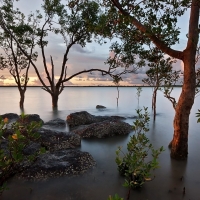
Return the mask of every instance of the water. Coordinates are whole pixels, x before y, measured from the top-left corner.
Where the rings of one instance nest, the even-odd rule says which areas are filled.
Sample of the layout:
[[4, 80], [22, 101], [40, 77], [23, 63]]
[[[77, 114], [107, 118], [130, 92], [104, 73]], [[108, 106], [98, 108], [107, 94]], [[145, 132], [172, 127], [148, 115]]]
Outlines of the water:
[[[80, 150], [89, 152], [93, 156], [97, 163], [96, 167], [85, 174], [75, 177], [68, 177], [54, 178], [44, 181], [24, 181], [13, 178], [8, 183], [9, 190], [3, 193], [2, 200], [11, 200], [14, 196], [16, 200], [76, 200], [107, 200], [108, 196], [117, 193], [126, 199], [127, 189], [122, 186], [124, 179], [118, 174], [115, 159], [115, 151], [119, 145], [125, 148], [131, 134], [128, 136], [121, 136], [104, 139], [86, 139], [82, 140]], [[189, 143], [189, 153], [187, 161], [176, 161], [170, 159], [170, 152], [168, 149], [168, 145], [172, 138], [173, 134], [173, 123], [174, 111], [170, 102], [164, 98], [161, 92], [158, 93], [157, 114], [155, 123], [151, 120], [149, 127], [151, 129], [147, 135], [155, 147], [164, 146], [165, 150], [160, 157], [159, 161], [161, 167], [154, 172], [155, 177], [153, 181], [146, 183], [142, 189], [138, 191], [131, 191], [131, 199], [138, 200], [177, 200], [181, 199], [190, 200], [200, 200], [200, 159], [199, 155], [200, 149], [200, 137], [199, 130], [200, 124], [197, 124], [195, 114], [199, 108], [199, 96], [195, 101], [190, 118]], [[56, 111], [51, 109], [51, 99], [49, 94], [39, 88], [28, 88], [25, 101], [25, 114], [39, 114], [44, 121], [46, 121], [57, 118], [66, 119], [67, 115], [73, 112], [81, 111], [85, 110], [94, 115], [108, 115], [106, 116], [117, 115], [127, 117], [132, 117], [136, 115], [135, 109], [144, 107], [148, 107], [152, 118], [151, 105], [151, 100], [152, 88], [143, 88], [138, 105], [136, 94], [136, 88], [120, 88], [119, 108], [116, 101], [117, 93], [116, 88], [110, 87], [85, 87], [81, 88], [75, 87], [69, 87], [64, 90], [59, 99], [59, 109]], [[7, 88], [1, 87], [0, 90], [1, 97], [0, 102], [1, 107], [0, 114], [12, 112], [19, 114], [21, 112], [18, 105], [19, 99], [17, 88]], [[99, 111], [95, 108], [97, 104], [105, 105], [107, 109], [103, 111]], [[173, 94], [177, 99], [180, 93], [180, 88], [175, 88]], [[125, 121], [132, 124], [134, 119], [129, 118]], [[185, 195], [183, 195], [183, 188], [185, 187]]]

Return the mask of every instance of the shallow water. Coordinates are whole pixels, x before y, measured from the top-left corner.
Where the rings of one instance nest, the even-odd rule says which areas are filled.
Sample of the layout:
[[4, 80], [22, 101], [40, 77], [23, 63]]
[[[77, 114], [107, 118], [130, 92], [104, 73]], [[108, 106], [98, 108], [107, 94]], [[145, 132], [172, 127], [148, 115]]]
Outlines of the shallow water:
[[[9, 190], [3, 193], [2, 200], [10, 200], [14, 198], [16, 200], [76, 200], [88, 200], [92, 199], [99, 200], [105, 200], [110, 195], [118, 194], [126, 199], [127, 189], [122, 186], [124, 179], [118, 174], [115, 159], [115, 151], [119, 145], [125, 148], [131, 134], [130, 132], [129, 136], [121, 136], [104, 139], [83, 139], [81, 145], [80, 150], [89, 152], [93, 156], [97, 163], [96, 167], [85, 174], [75, 177], [68, 177], [54, 178], [44, 181], [24, 181], [13, 178], [8, 183]], [[143, 188], [137, 191], [131, 191], [131, 199], [138, 200], [177, 200], [182, 199], [189, 200], [200, 200], [200, 159], [199, 155], [200, 149], [200, 137], [199, 130], [200, 124], [197, 124], [195, 114], [199, 108], [199, 96], [196, 100], [191, 112], [189, 136], [189, 153], [187, 161], [176, 161], [170, 159], [170, 152], [167, 147], [173, 136], [173, 121], [174, 111], [170, 102], [164, 98], [161, 92], [158, 93], [157, 114], [155, 124], [152, 119], [149, 126], [150, 130], [147, 135], [155, 147], [164, 146], [165, 150], [160, 157], [160, 168], [153, 173], [155, 176], [154, 180], [146, 183]], [[94, 115], [117, 115], [126, 117], [132, 117], [136, 115], [135, 109], [144, 107], [149, 107], [149, 111], [152, 117], [151, 108], [151, 100], [152, 88], [143, 88], [138, 106], [136, 95], [136, 88], [120, 88], [119, 108], [116, 104], [117, 91], [116, 88], [102, 87], [85, 87], [81, 88], [73, 87], [67, 87], [62, 93], [59, 100], [59, 109], [56, 111], [51, 109], [51, 102], [50, 95], [39, 88], [28, 88], [25, 101], [25, 113], [30, 114], [38, 113], [44, 121], [57, 118], [66, 119], [67, 115], [73, 112], [85, 110]], [[0, 102], [1, 107], [0, 114], [11, 112], [20, 114], [18, 103], [19, 94], [16, 88], [0, 88], [1, 97]], [[104, 111], [99, 111], [95, 108], [98, 103], [107, 107]], [[177, 99], [180, 93], [180, 88], [175, 88], [173, 94]], [[128, 118], [126, 121], [132, 125], [133, 119]], [[183, 195], [183, 189], [185, 186], [185, 195]]]

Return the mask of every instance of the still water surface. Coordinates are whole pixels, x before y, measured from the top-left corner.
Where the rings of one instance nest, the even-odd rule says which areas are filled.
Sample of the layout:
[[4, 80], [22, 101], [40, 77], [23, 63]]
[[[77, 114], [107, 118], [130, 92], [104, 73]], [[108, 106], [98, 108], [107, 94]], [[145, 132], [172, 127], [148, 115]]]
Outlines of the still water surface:
[[[129, 138], [132, 133], [127, 136], [122, 136], [104, 139], [83, 139], [79, 150], [88, 152], [93, 156], [97, 163], [96, 167], [87, 173], [77, 177], [68, 177], [54, 178], [44, 181], [26, 181], [18, 180], [14, 178], [8, 182], [9, 190], [3, 193], [2, 200], [65, 200], [106, 200], [108, 196], [117, 193], [126, 199], [127, 189], [122, 186], [124, 179], [118, 174], [115, 159], [115, 151], [119, 145], [125, 148]], [[197, 124], [195, 114], [200, 107], [200, 97], [196, 98], [191, 112], [189, 136], [189, 153], [187, 161], [177, 161], [170, 159], [170, 152], [168, 149], [168, 145], [172, 138], [173, 134], [173, 123], [174, 111], [170, 102], [164, 98], [161, 92], [158, 92], [157, 115], [155, 123], [151, 120], [149, 127], [150, 131], [146, 134], [155, 147], [164, 146], [165, 150], [160, 157], [160, 168], [154, 172], [155, 177], [153, 181], [146, 183], [144, 187], [138, 191], [131, 191], [131, 200], [177, 200], [182, 199], [189, 200], [200, 200], [200, 135], [199, 130], [200, 124]], [[149, 107], [149, 111], [152, 118], [151, 105], [152, 88], [143, 88], [138, 105], [136, 94], [136, 88], [132, 87], [128, 87], [120, 88], [119, 107], [116, 102], [117, 92], [116, 88], [110, 87], [67, 87], [60, 96], [58, 110], [52, 110], [51, 105], [51, 99], [49, 94], [39, 88], [28, 88], [25, 100], [25, 114], [38, 114], [45, 122], [52, 119], [58, 118], [65, 119], [71, 113], [84, 110], [95, 115], [108, 115], [106, 116], [117, 115], [127, 117], [126, 122], [132, 124], [134, 119], [128, 118], [136, 115], [135, 109], [144, 107]], [[20, 114], [20, 110], [18, 105], [19, 99], [17, 88], [9, 88], [1, 87], [0, 92], [1, 96], [0, 101], [0, 114], [8, 113], [10, 112]], [[178, 100], [181, 89], [175, 87], [173, 94]], [[99, 111], [95, 108], [98, 103], [107, 107], [104, 111]], [[185, 187], [185, 195], [183, 195], [183, 188]]]

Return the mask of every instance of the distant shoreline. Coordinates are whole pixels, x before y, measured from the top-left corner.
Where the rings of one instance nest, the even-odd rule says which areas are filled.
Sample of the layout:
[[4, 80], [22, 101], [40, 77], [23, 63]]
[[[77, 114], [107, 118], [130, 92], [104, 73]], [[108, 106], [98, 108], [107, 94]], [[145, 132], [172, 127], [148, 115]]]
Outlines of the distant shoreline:
[[[118, 87], [116, 86], [63, 86], [67, 88], [68, 87]], [[147, 86], [143, 85], [145, 86], [141, 85], [143, 86], [137, 85], [135, 86], [117, 86], [120, 87], [154, 87], [152, 86]], [[28, 88], [31, 87], [40, 87], [40, 88], [44, 86], [27, 86]], [[16, 86], [0, 86], [1, 87], [18, 87]], [[177, 86], [172, 86], [175, 87], [182, 87], [182, 85], [175, 85]], [[163, 87], [165, 86], [161, 86], [159, 87]], [[49, 85], [48, 87], [50, 87]]]

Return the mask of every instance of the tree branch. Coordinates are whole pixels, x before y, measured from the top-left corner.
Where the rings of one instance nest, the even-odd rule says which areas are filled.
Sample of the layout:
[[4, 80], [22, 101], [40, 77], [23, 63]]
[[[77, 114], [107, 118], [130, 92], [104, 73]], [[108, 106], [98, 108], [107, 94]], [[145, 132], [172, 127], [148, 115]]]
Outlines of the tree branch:
[[61, 81], [61, 83], [67, 82], [68, 81], [76, 76], [80, 75], [81, 74], [95, 71], [102, 72], [102, 75], [110, 75], [112, 78], [112, 75], [107, 71], [99, 69], [91, 69], [87, 70], [84, 70], [74, 74], [73, 75], [69, 77], [64, 79], [64, 80]]
[[129, 17], [131, 20], [133, 25], [135, 26], [143, 33], [161, 50], [165, 53], [171, 56], [172, 57], [182, 60], [184, 59], [184, 55], [182, 51], [180, 51], [174, 50], [167, 46], [166, 44], [153, 34], [151, 34], [151, 31], [147, 30], [147, 28], [138, 21], [135, 17], [130, 15], [128, 12], [123, 9], [121, 4], [120, 4], [118, 0], [111, 0], [113, 4], [120, 12], [122, 14], [126, 17]]

